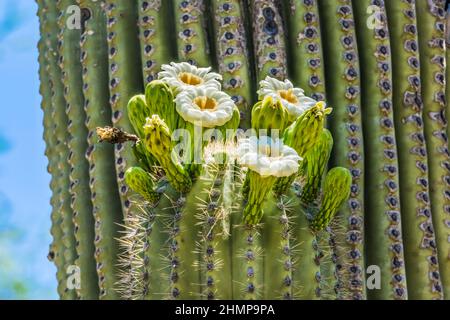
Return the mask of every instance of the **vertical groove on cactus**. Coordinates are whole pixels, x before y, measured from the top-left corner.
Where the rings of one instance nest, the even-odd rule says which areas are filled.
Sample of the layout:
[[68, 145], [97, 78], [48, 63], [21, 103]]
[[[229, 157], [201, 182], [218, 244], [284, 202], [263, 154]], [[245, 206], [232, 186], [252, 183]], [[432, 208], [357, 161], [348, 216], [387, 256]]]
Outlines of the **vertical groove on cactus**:
[[70, 182], [71, 206], [73, 213], [73, 218], [77, 257], [75, 263], [80, 269], [80, 280], [82, 284], [77, 290], [81, 299], [96, 299], [98, 295], [98, 280], [94, 255], [94, 220], [92, 214], [92, 208], [91, 195], [89, 187], [89, 164], [84, 155], [87, 149], [87, 139], [88, 131], [85, 124], [86, 116], [84, 109], [84, 98], [82, 88], [82, 79], [80, 57], [80, 45], [81, 29], [71, 29], [65, 26], [70, 18], [67, 12], [71, 7], [76, 5], [76, 0], [60, 0], [57, 5], [59, 13], [58, 21], [61, 32], [59, 36], [59, 45], [60, 65], [62, 72], [62, 79], [64, 86], [64, 95], [66, 102], [66, 110], [68, 121], [67, 129], [69, 134], [68, 147], [70, 151], [68, 159], [70, 170], [69, 178]]
[[283, 81], [287, 76], [287, 67], [286, 46], [284, 34], [284, 27], [279, 8], [276, 2], [265, 0], [249, 0], [249, 5], [252, 23], [253, 41], [256, 69], [256, 77], [258, 81], [262, 80], [268, 75]]
[[294, 206], [292, 202], [289, 198], [282, 196], [277, 199], [273, 198], [269, 198], [264, 209], [267, 213], [263, 219], [263, 243], [265, 260], [264, 261], [264, 294], [262, 298], [268, 300], [280, 299], [289, 300], [293, 299], [293, 264], [292, 257], [293, 253], [292, 240], [292, 216], [299, 213], [294, 212]]
[[49, 251], [48, 258], [55, 263], [56, 269], [57, 287], [57, 291], [60, 297], [63, 297], [66, 283], [64, 277], [65, 273], [64, 268], [64, 247], [62, 243], [61, 214], [59, 211], [59, 204], [60, 190], [58, 184], [58, 180], [61, 173], [58, 167], [59, 156], [56, 152], [56, 138], [54, 134], [55, 124], [52, 118], [53, 108], [51, 99], [52, 99], [51, 81], [47, 61], [47, 52], [49, 49], [46, 44], [48, 31], [46, 14], [47, 10], [43, 0], [38, 0], [38, 10], [37, 14], [40, 21], [40, 29], [41, 39], [38, 44], [39, 56], [38, 60], [40, 65], [39, 71], [40, 83], [39, 91], [42, 97], [41, 106], [43, 113], [43, 118], [44, 132], [43, 137], [46, 143], [45, 155], [47, 156], [48, 160], [47, 170], [51, 175], [50, 187], [52, 191], [52, 195], [50, 201], [52, 207], [51, 216], [52, 225], [50, 232], [53, 239]]
[[[446, 48], [445, 53], [445, 80], [446, 78], [445, 86], [446, 108], [446, 116], [447, 122], [450, 118], [450, 104], [448, 103], [450, 95], [450, 68], [449, 64], [450, 58], [450, 6], [448, 6], [447, 9], [445, 17], [446, 17], [445, 22], [445, 44]], [[447, 138], [449, 138], [450, 136], [450, 125], [447, 125]]]
[[178, 0], [173, 0], [174, 2], [175, 27], [176, 36], [178, 59], [200, 67], [206, 67], [210, 65], [209, 47], [208, 46], [206, 30], [205, 26], [206, 24], [204, 12], [205, 12], [205, 5], [204, 0], [190, 0], [186, 1]]
[[250, 72], [250, 67], [248, 53], [248, 41], [244, 23], [244, 12], [240, 0], [211, 0], [211, 4], [214, 15], [212, 18], [214, 21], [214, 25], [216, 49], [216, 58], [218, 62], [218, 70], [223, 75], [224, 91], [230, 95], [238, 107], [241, 113], [241, 127], [246, 128], [250, 127], [250, 119], [251, 107], [253, 99], [252, 92], [254, 92], [253, 83]]
[[330, 127], [335, 139], [333, 158], [333, 164], [348, 167], [353, 177], [352, 192], [346, 206], [341, 211], [343, 226], [343, 232], [337, 232], [338, 262], [337, 266], [339, 278], [338, 290], [341, 290], [337, 298], [365, 299], [364, 286], [364, 261], [363, 238], [364, 213], [363, 209], [364, 189], [363, 141], [360, 108], [360, 84], [358, 56], [352, 6], [350, 0], [321, 0], [319, 3], [320, 17], [325, 64], [327, 101], [334, 110], [330, 120]]
[[[365, 157], [366, 174], [372, 178], [365, 181], [366, 218], [365, 222], [366, 266], [375, 265], [380, 267], [381, 276], [381, 288], [377, 290], [368, 290], [368, 299], [407, 299], [406, 282], [400, 212], [400, 198], [397, 155], [393, 111], [392, 106], [392, 76], [389, 33], [384, 1], [364, 0], [360, 1], [356, 0], [353, 4], [355, 12], [358, 43], [365, 49], [359, 52], [361, 69], [362, 113], [364, 125]], [[367, 10], [370, 6], [379, 11], [374, 21], [369, 20], [370, 26], [366, 17]]]
[[[56, 125], [54, 133], [56, 137], [56, 151], [59, 156], [58, 166], [62, 173], [57, 184], [60, 189], [59, 208], [62, 216], [61, 225], [63, 236], [62, 240], [64, 247], [64, 259], [65, 263], [63, 273], [65, 276], [69, 266], [75, 265], [75, 261], [77, 257], [75, 246], [74, 227], [72, 218], [73, 214], [71, 208], [71, 199], [69, 191], [70, 183], [69, 179], [70, 167], [68, 162], [69, 150], [67, 146], [68, 138], [68, 133], [66, 129], [68, 124], [67, 116], [65, 112], [66, 102], [64, 96], [64, 87], [62, 81], [62, 75], [58, 64], [60, 59], [58, 53], [58, 36], [59, 30], [57, 22], [57, 14], [56, 2], [47, 0], [46, 2], [47, 12], [46, 18], [48, 23], [48, 46], [47, 57], [52, 85], [52, 101], [53, 109], [52, 118]], [[70, 289], [66, 287], [62, 299], [73, 299], [77, 298], [77, 293], [74, 288]], [[61, 281], [67, 281], [65, 277]]]
[[325, 101], [325, 77], [324, 72], [320, 25], [318, 7], [317, 1], [290, 0], [284, 2], [285, 8], [285, 16], [288, 21], [288, 36], [289, 40], [288, 47], [290, 54], [288, 61], [292, 75], [291, 76], [295, 85], [305, 90], [305, 94], [313, 98], [318, 101]]
[[144, 83], [148, 83], [157, 78], [157, 75], [160, 70], [162, 64], [170, 62], [173, 58], [171, 40], [170, 34], [173, 27], [171, 24], [172, 20], [170, 19], [172, 8], [172, 0], [152, 0], [150, 1], [138, 0], [139, 12], [139, 35], [141, 52], [142, 68]]
[[[390, 37], [397, 40], [391, 42], [392, 56], [397, 58], [392, 60], [393, 78], [395, 82], [393, 94], [393, 105], [399, 162], [400, 193], [404, 249], [408, 289], [408, 296], [412, 299], [423, 299], [440, 298], [442, 289], [439, 278], [437, 254], [429, 201], [427, 150], [424, 137], [422, 112], [423, 108], [420, 86], [420, 65], [419, 61], [415, 1], [407, 0], [385, 0], [389, 26]], [[396, 168], [387, 166], [386, 170], [395, 174]]]
[[115, 238], [120, 229], [118, 224], [122, 222], [122, 209], [117, 184], [114, 160], [114, 149], [112, 145], [98, 143], [95, 132], [97, 127], [111, 125], [111, 110], [109, 102], [108, 55], [106, 24], [106, 18], [100, 2], [94, 3], [88, 0], [80, 0], [79, 3], [84, 10], [89, 10], [90, 18], [84, 22], [84, 32], [81, 38], [81, 58], [83, 81], [84, 104], [86, 117], [88, 147], [86, 151], [86, 157], [89, 162], [90, 186], [95, 224], [95, 237], [94, 241], [96, 265], [98, 275], [99, 295], [100, 299], [113, 299], [117, 297], [114, 291], [115, 282], [117, 281], [115, 273], [117, 264], [118, 244]]
[[424, 130], [427, 147], [429, 170], [429, 186], [431, 210], [439, 260], [440, 277], [445, 298], [450, 300], [450, 159], [446, 129], [447, 123], [445, 112], [446, 103], [445, 94], [445, 11], [444, 6], [446, 1], [440, 0], [416, 1], [416, 10], [421, 13], [417, 15], [417, 24], [420, 54], [420, 83], [422, 92], [424, 111], [423, 109]]

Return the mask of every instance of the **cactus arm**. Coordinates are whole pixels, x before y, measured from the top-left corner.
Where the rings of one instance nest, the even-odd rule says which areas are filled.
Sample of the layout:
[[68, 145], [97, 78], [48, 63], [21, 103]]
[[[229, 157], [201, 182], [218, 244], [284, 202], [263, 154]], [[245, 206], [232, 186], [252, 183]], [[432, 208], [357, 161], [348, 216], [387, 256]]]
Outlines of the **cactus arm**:
[[[428, 168], [423, 130], [422, 105], [420, 87], [415, 85], [415, 80], [419, 79], [420, 75], [418, 55], [418, 44], [416, 30], [416, 20], [415, 1], [397, 1], [385, 0], [391, 39], [397, 39], [391, 42], [392, 56], [397, 58], [392, 60], [393, 76], [395, 83], [393, 94], [393, 105], [399, 161], [400, 193], [404, 250], [409, 299], [425, 299], [438, 298], [442, 296], [438, 290], [441, 286], [440, 281], [434, 278], [438, 273], [438, 261], [434, 234], [427, 231], [433, 226], [430, 212], [428, 186]], [[395, 171], [395, 168], [388, 168], [389, 171]]]
[[150, 1], [138, 0], [139, 14], [139, 34], [141, 53], [141, 58], [143, 65], [142, 70], [144, 83], [148, 83], [157, 78], [157, 74], [160, 70], [161, 65], [167, 63], [172, 60], [173, 56], [170, 40], [170, 34], [172, 31], [173, 25], [170, 24], [169, 13], [171, 10], [172, 0], [154, 0]]
[[[399, 181], [398, 172], [390, 173], [384, 170], [385, 166], [398, 168], [394, 121], [392, 108], [386, 109], [381, 107], [385, 104], [392, 105], [392, 80], [391, 57], [389, 51], [381, 55], [380, 48], [390, 48], [389, 34], [384, 1], [362, 0], [364, 1], [353, 1], [353, 6], [355, 11], [357, 39], [364, 49], [360, 52], [362, 88], [362, 109], [366, 158], [365, 157], [366, 172], [371, 178], [364, 182], [367, 193], [366, 206], [365, 236], [367, 255], [367, 265], [376, 265], [380, 267], [381, 273], [381, 290], [368, 290], [368, 299], [407, 299], [405, 270], [401, 229]], [[367, 8], [374, 4], [380, 11], [374, 23], [381, 23], [380, 27], [369, 28], [367, 24], [368, 18]]]
[[445, 298], [450, 300], [450, 158], [448, 150], [448, 142], [446, 129], [447, 123], [445, 116], [446, 103], [445, 98], [445, 22], [445, 1], [436, 0], [432, 1], [416, 1], [417, 19], [418, 36], [419, 40], [421, 86], [424, 106], [423, 115], [425, 136], [427, 147], [429, 170], [430, 203], [439, 261], [440, 277]]
[[[137, 3], [134, 1], [122, 0], [108, 0], [105, 4], [105, 10], [107, 17], [107, 35], [109, 51], [109, 58], [110, 100], [112, 111], [112, 121], [115, 126], [127, 132], [132, 132], [132, 128], [127, 113], [127, 103], [132, 96], [142, 91], [143, 85], [141, 74], [141, 69], [139, 49], [139, 44], [137, 23]], [[127, 216], [131, 209], [128, 198], [133, 194], [124, 182], [124, 173], [127, 166], [131, 166], [135, 164], [132, 148], [131, 144], [115, 144], [116, 169], [119, 191], [122, 201], [123, 216]]]
[[[352, 299], [364, 299], [364, 272], [358, 272], [364, 269], [363, 234], [362, 228], [364, 215], [363, 211], [364, 185], [363, 143], [360, 108], [360, 85], [358, 55], [354, 25], [353, 14], [350, 0], [321, 0], [319, 3], [320, 17], [324, 47], [325, 72], [327, 81], [326, 90], [327, 99], [330, 106], [334, 107], [334, 111], [330, 120], [330, 128], [335, 141], [332, 157], [333, 164], [349, 168], [353, 175], [353, 191], [347, 204], [341, 210], [344, 231], [338, 235], [339, 249], [338, 256], [339, 260], [338, 267], [342, 266], [339, 279], [344, 282], [342, 288], [350, 294]], [[354, 220], [357, 224], [351, 224]], [[341, 298], [345, 298], [342, 293]]]
[[293, 214], [292, 210], [293, 204], [284, 196], [276, 198], [272, 195], [266, 202], [264, 208], [263, 228], [262, 233], [264, 252], [264, 292], [263, 299], [271, 300], [276, 299], [282, 299], [289, 300], [293, 298], [292, 260], [292, 244], [291, 233], [292, 233], [290, 220]]
[[241, 122], [240, 127], [245, 128], [250, 128], [250, 120], [251, 106], [253, 99], [253, 90], [250, 72], [250, 67], [248, 58], [247, 37], [244, 26], [244, 13], [241, 3], [237, 0], [230, 1], [218, 0], [212, 0], [211, 4], [214, 15], [214, 25], [216, 49], [216, 57], [218, 62], [219, 72], [223, 75], [224, 91], [228, 93], [232, 97], [239, 109], [241, 114]]
[[83, 89], [85, 100], [85, 108], [87, 119], [86, 123], [88, 130], [87, 138], [89, 146], [86, 153], [86, 157], [89, 161], [90, 185], [93, 208], [93, 214], [95, 222], [95, 255], [97, 271], [99, 278], [98, 284], [100, 289], [99, 298], [104, 299], [116, 299], [118, 296], [114, 290], [117, 279], [115, 271], [117, 265], [118, 243], [115, 238], [120, 229], [119, 224], [123, 222], [123, 218], [114, 162], [114, 145], [103, 143], [98, 143], [98, 139], [95, 133], [97, 127], [111, 126], [111, 110], [109, 102], [108, 71], [108, 55], [106, 23], [106, 17], [100, 3], [87, 0], [80, 0], [81, 7], [90, 10], [91, 16], [85, 23], [85, 30], [81, 39], [81, 63], [86, 72], [83, 72]]
[[68, 122], [69, 141], [67, 145], [70, 151], [68, 160], [70, 167], [69, 179], [70, 179], [71, 208], [73, 212], [73, 220], [76, 244], [77, 256], [75, 263], [80, 269], [81, 284], [78, 293], [81, 299], [98, 299], [98, 280], [94, 255], [94, 220], [92, 214], [92, 205], [89, 184], [89, 164], [85, 156], [87, 148], [87, 137], [88, 131], [85, 124], [86, 116], [84, 109], [84, 98], [82, 88], [82, 79], [80, 57], [80, 44], [81, 30], [66, 28], [66, 23], [69, 18], [66, 9], [77, 4], [75, 0], [62, 0], [57, 3], [57, 8], [60, 13], [58, 21], [61, 32], [59, 50], [60, 62]]
[[193, 0], [184, 1], [180, 0], [174, 0], [175, 29], [178, 48], [178, 59], [181, 61], [186, 61], [194, 65], [201, 67], [206, 67], [210, 65], [209, 51], [205, 26], [205, 7], [204, 0], [193, 1]]
[[[61, 71], [58, 65], [59, 57], [57, 51], [58, 41], [57, 37], [59, 29], [57, 23], [57, 11], [56, 4], [52, 1], [46, 1], [48, 26], [49, 31], [47, 40], [49, 48], [47, 52], [47, 56], [53, 91], [52, 96], [53, 113], [52, 117], [56, 124], [54, 133], [57, 141], [56, 150], [59, 156], [58, 165], [61, 175], [58, 182], [58, 188], [61, 189], [59, 201], [59, 209], [62, 215], [61, 226], [63, 234], [64, 254], [65, 265], [64, 266], [64, 274], [66, 273], [69, 266], [75, 265], [76, 253], [74, 231], [74, 227], [72, 219], [73, 214], [70, 205], [70, 197], [69, 188], [70, 184], [69, 177], [70, 167], [67, 161], [69, 154], [69, 150], [67, 146], [68, 136], [67, 128], [68, 120], [65, 111], [66, 102], [63, 95], [64, 89], [63, 87]], [[76, 290], [66, 288], [63, 299], [74, 299], [78, 296]]]
[[249, 3], [252, 25], [253, 35], [253, 41], [256, 69], [257, 81], [264, 79], [267, 75], [284, 81], [287, 75], [287, 66], [286, 47], [284, 35], [284, 27], [278, 7], [273, 1], [261, 0], [250, 0]]
[[285, 2], [285, 15], [288, 20], [289, 30], [289, 38], [288, 49], [291, 54], [288, 61], [292, 75], [293, 83], [297, 86], [305, 90], [305, 94], [313, 98], [318, 101], [325, 101], [325, 81], [322, 49], [318, 7], [317, 1], [290, 0]]
[[50, 86], [51, 82], [47, 60], [47, 54], [48, 48], [46, 44], [46, 35], [48, 34], [46, 18], [46, 13], [47, 9], [43, 0], [37, 1], [38, 6], [38, 10], [37, 14], [40, 21], [40, 29], [41, 39], [38, 44], [39, 56], [38, 58], [40, 66], [39, 70], [40, 84], [39, 90], [42, 97], [41, 103], [41, 107], [43, 111], [43, 118], [44, 132], [43, 137], [46, 143], [45, 153], [48, 159], [48, 164], [47, 169], [51, 176], [50, 187], [52, 191], [52, 195], [50, 201], [52, 207], [51, 216], [52, 223], [50, 232], [53, 238], [49, 252], [49, 259], [55, 263], [56, 268], [57, 288], [58, 294], [62, 299], [66, 283], [65, 279], [64, 260], [64, 247], [62, 243], [62, 238], [63, 234], [60, 226], [62, 218], [58, 208], [58, 200], [60, 196], [58, 188], [58, 179], [60, 174], [58, 166], [58, 155], [56, 152], [56, 142], [55, 135], [52, 134], [54, 130], [55, 125], [52, 119], [52, 104], [51, 99], [52, 91]]

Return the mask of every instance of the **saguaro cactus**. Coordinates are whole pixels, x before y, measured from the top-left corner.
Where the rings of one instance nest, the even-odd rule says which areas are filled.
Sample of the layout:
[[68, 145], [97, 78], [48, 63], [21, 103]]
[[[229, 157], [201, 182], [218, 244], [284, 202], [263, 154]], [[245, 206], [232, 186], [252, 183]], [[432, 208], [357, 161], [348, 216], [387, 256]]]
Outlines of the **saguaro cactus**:
[[[52, 241], [48, 257], [57, 266], [58, 293], [62, 299], [366, 299], [449, 299], [449, 170], [447, 110], [448, 82], [446, 41], [448, 37], [444, 1], [378, 0], [163, 0], [38, 0], [41, 39], [38, 43], [44, 131], [51, 192]], [[380, 269], [380, 290], [366, 284], [366, 271]], [[67, 281], [74, 268], [80, 271], [81, 288]]]

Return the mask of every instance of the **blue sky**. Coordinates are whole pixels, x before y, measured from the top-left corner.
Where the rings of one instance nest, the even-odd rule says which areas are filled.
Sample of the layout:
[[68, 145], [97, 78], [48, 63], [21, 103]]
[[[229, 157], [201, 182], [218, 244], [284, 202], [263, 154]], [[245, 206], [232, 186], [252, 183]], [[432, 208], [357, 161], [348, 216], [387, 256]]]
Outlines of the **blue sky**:
[[50, 177], [46, 171], [47, 160], [44, 154], [44, 143], [42, 139], [42, 114], [40, 103], [37, 56], [36, 46], [39, 36], [39, 28], [36, 13], [37, 7], [33, 0], [0, 0], [0, 96], [2, 97], [0, 105], [1, 114], [0, 121], [0, 299], [57, 299], [56, 292], [55, 268], [46, 258], [51, 238], [49, 232], [50, 227], [49, 184]]

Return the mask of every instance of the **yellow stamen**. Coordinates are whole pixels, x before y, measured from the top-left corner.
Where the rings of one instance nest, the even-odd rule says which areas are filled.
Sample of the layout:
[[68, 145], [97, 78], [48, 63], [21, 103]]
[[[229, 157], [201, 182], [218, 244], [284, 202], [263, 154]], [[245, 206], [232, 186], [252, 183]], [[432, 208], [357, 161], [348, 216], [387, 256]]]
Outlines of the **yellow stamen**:
[[194, 102], [200, 109], [205, 110], [211, 110], [215, 109], [217, 105], [217, 101], [213, 98], [208, 97], [204, 96], [199, 96], [194, 99]]
[[185, 83], [186, 84], [195, 86], [200, 84], [203, 83], [203, 79], [191, 73], [185, 72], [183, 72], [178, 75], [179, 80]]
[[298, 99], [297, 98], [294, 94], [291, 88], [287, 90], [278, 90], [278, 93], [282, 99], [286, 100], [291, 103], [295, 103], [294, 104], [298, 103]]

